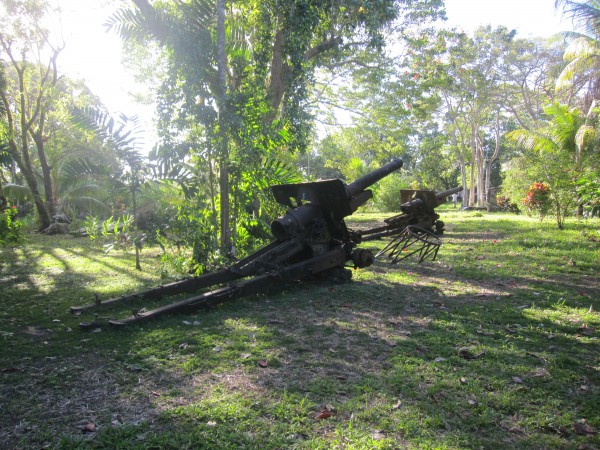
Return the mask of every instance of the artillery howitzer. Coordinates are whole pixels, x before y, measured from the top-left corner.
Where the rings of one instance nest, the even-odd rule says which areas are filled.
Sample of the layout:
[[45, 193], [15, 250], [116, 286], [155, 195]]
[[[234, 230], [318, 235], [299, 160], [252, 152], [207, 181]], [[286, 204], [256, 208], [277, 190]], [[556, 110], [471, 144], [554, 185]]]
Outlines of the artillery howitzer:
[[372, 228], [366, 230], [358, 231], [362, 241], [374, 240], [392, 236], [393, 238], [376, 256], [387, 254], [393, 264], [414, 254], [418, 254], [419, 262], [428, 257], [436, 258], [441, 243], [438, 236], [444, 233], [444, 224], [439, 215], [435, 212], [435, 208], [445, 202], [448, 196], [459, 192], [463, 189], [459, 187], [437, 193], [427, 190], [401, 190], [401, 214], [385, 219], [385, 225]]
[[[316, 275], [331, 273], [349, 273], [344, 268], [347, 262], [352, 261], [354, 267], [366, 267], [372, 264], [374, 257], [369, 250], [356, 248], [360, 240], [360, 235], [347, 229], [344, 219], [372, 197], [372, 192], [366, 188], [403, 166], [402, 160], [398, 159], [347, 185], [338, 179], [303, 183], [271, 186], [275, 201], [289, 208], [287, 213], [272, 222], [271, 231], [275, 240], [244, 259], [225, 269], [178, 281], [141, 292], [127, 295], [102, 302], [97, 295], [93, 304], [71, 307], [71, 313], [76, 314], [140, 299], [150, 299], [192, 292], [217, 286], [221, 287], [145, 312], [133, 312], [132, 316], [122, 320], [108, 320], [112, 326], [122, 326], [173, 313], [187, 313], [209, 308], [230, 299], [283, 287], [289, 282], [308, 279]], [[85, 322], [79, 325], [84, 329], [96, 324], [92, 322]]]

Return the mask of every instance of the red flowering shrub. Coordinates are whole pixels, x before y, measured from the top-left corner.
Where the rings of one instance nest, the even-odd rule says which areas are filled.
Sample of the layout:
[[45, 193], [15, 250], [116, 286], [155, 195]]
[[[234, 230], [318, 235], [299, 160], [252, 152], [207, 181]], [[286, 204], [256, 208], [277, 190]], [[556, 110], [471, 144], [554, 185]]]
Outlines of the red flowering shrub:
[[525, 197], [522, 201], [523, 204], [531, 214], [532, 213], [537, 212], [542, 219], [549, 210], [551, 205], [549, 194], [550, 190], [547, 184], [535, 181], [527, 191]]

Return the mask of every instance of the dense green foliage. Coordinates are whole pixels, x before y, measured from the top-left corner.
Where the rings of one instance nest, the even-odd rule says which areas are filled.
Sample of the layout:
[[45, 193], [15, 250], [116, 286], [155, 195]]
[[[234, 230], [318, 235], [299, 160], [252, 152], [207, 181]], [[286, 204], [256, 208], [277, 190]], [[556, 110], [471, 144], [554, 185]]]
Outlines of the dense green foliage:
[[[185, 2], [149, 2], [140, 0], [135, 2], [136, 8], [119, 10], [108, 24], [126, 40], [155, 45], [165, 65], [158, 94], [161, 144], [153, 156], [161, 166], [176, 168], [186, 164], [196, 175], [194, 187], [186, 189], [186, 206], [181, 216], [183, 222], [195, 223], [196, 230], [190, 244], [203, 250], [193, 252], [198, 256], [214, 252], [218, 247], [210, 243], [218, 235], [221, 255], [247, 251], [250, 234], [259, 237], [262, 222], [269, 219], [264, 211], [276, 211], [268, 202], [267, 185], [300, 180], [301, 174], [293, 170], [294, 160], [306, 152], [311, 136], [312, 121], [309, 92], [317, 68], [328, 64], [349, 65], [356, 53], [377, 52], [384, 44], [384, 30], [392, 27], [406, 27], [416, 22], [439, 16], [440, 1], [409, 2], [387, 1], [372, 4], [361, 2], [328, 3], [316, 2], [227, 2], [224, 16], [219, 15], [219, 6], [200, 0]], [[190, 222], [190, 209], [203, 210]], [[220, 19], [225, 29], [224, 37], [219, 34]]]
[[23, 237], [21, 229], [23, 224], [17, 219], [17, 209], [15, 205], [10, 205], [6, 208], [0, 208], [0, 245], [19, 243]]
[[[397, 211], [401, 188], [447, 189], [463, 185], [463, 206], [492, 206], [497, 193], [506, 204], [520, 205], [533, 183], [548, 183], [552, 206], [547, 215], [554, 216], [560, 229], [568, 215], [596, 212], [599, 172], [597, 91], [597, 32], [593, 24], [598, 12], [593, 1], [558, 1], [575, 20], [581, 20], [583, 33], [566, 36], [567, 43], [519, 37], [514, 30], [484, 26], [472, 35], [431, 25], [445, 14], [440, 0], [388, 0], [381, 2], [273, 2], [137, 0], [118, 8], [107, 20], [108, 29], [122, 36], [131, 65], [137, 66], [137, 75], [155, 86], [159, 139], [142, 171], [132, 171], [115, 143], [76, 125], [68, 117], [81, 108], [103, 109], [83, 84], [54, 72], [62, 43], [52, 46], [54, 37], [45, 33], [42, 17], [56, 13], [39, 2], [14, 1], [5, 4], [19, 21], [3, 19], [2, 128], [0, 195], [7, 185], [14, 202], [33, 201], [39, 219], [61, 212], [80, 223], [88, 215], [105, 222], [140, 209], [147, 237], [155, 238], [158, 229], [165, 249], [185, 248], [164, 258], [191, 258], [179, 267], [202, 272], [249, 253], [270, 239], [269, 222], [283, 210], [271, 200], [269, 185], [338, 176], [348, 182], [395, 157], [404, 159], [402, 173], [376, 184], [370, 209]], [[39, 99], [40, 110], [31, 115], [30, 127], [22, 128], [29, 114], [15, 94], [21, 81], [30, 105]], [[55, 51], [49, 61], [37, 60], [30, 48], [33, 41]], [[28, 188], [27, 199], [14, 197], [20, 188]], [[542, 150], [541, 143], [553, 141], [557, 145]], [[24, 61], [13, 51], [23, 49]]]

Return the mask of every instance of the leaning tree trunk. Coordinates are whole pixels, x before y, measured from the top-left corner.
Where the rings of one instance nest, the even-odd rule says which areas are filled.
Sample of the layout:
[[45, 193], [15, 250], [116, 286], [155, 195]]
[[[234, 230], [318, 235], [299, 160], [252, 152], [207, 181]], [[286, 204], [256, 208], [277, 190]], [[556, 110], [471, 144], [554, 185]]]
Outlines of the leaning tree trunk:
[[21, 167], [20, 167], [33, 198], [34, 204], [38, 213], [40, 224], [39, 230], [41, 231], [49, 227], [51, 223], [51, 218], [43, 198], [39, 191], [36, 178], [29, 164], [25, 164]]

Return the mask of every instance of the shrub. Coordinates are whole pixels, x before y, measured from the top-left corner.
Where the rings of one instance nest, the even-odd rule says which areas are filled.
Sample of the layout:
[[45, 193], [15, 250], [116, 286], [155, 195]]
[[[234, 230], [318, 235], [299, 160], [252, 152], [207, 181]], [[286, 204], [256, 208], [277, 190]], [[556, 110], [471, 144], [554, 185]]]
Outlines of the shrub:
[[21, 231], [22, 225], [21, 221], [16, 218], [18, 211], [16, 206], [8, 206], [4, 211], [0, 212], [0, 245], [4, 245], [8, 243], [17, 243], [21, 241], [23, 237], [22, 230]]
[[515, 213], [519, 213], [520, 211], [516, 203], [511, 201], [509, 197], [501, 195], [496, 196], [496, 200], [498, 207], [504, 211], [507, 211]]
[[377, 183], [373, 190], [377, 190], [374, 194], [374, 209], [380, 212], [398, 212], [401, 202], [401, 190], [409, 188], [412, 180], [404, 174], [392, 173]]
[[550, 209], [551, 205], [550, 195], [550, 190], [547, 184], [535, 181], [527, 191], [525, 197], [522, 201], [523, 204], [529, 213], [537, 213], [542, 220]]
[[584, 210], [584, 214], [589, 217], [600, 216], [600, 179], [595, 179], [583, 177], [578, 183], [577, 193]]

